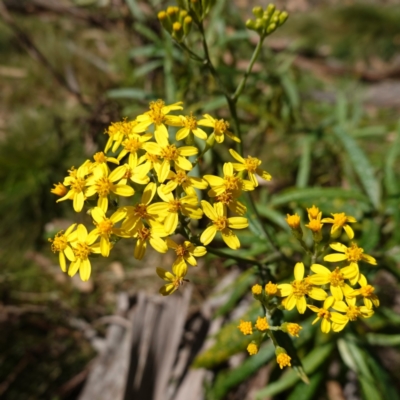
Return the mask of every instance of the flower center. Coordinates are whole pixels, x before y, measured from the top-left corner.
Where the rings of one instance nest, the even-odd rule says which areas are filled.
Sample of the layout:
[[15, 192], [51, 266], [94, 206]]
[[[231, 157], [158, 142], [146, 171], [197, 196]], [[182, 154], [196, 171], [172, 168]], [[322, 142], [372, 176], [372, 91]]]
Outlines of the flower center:
[[79, 193], [83, 191], [86, 183], [86, 180], [82, 178], [78, 178], [78, 176], [71, 184], [71, 188], [77, 193]]
[[95, 185], [96, 191], [101, 197], [105, 197], [109, 194], [112, 189], [114, 185], [113, 184], [109, 179], [108, 177], [103, 177], [96, 181]]
[[222, 134], [227, 130], [229, 129], [229, 123], [227, 122], [222, 119], [216, 121], [214, 126], [215, 134]]
[[308, 228], [314, 232], [319, 232], [322, 228], [323, 225], [319, 219], [312, 219], [307, 226], [310, 227]]
[[303, 296], [308, 294], [311, 289], [311, 286], [309, 282], [305, 279], [304, 279], [300, 281], [298, 280], [296, 280], [291, 283], [293, 290], [293, 294], [297, 299], [302, 297]]
[[51, 248], [54, 253], [63, 251], [67, 246], [67, 239], [65, 235], [64, 236], [63, 231], [61, 231], [57, 233], [53, 241], [52, 239], [50, 239], [51, 243], [52, 241]]
[[350, 305], [347, 310], [346, 314], [349, 319], [349, 320], [354, 321], [361, 315], [360, 309], [361, 308], [356, 306]]
[[347, 257], [350, 262], [356, 262], [360, 260], [361, 260], [363, 251], [363, 249], [358, 247], [356, 244], [352, 243], [351, 247], [347, 248], [346, 253]]
[[182, 205], [179, 199], [174, 199], [169, 202], [169, 207], [168, 211], [172, 213], [176, 213], [181, 209]]
[[123, 178], [125, 179], [129, 179], [133, 176], [133, 172], [131, 168], [126, 164], [125, 166], [126, 168]]
[[360, 294], [364, 297], [370, 297], [373, 293], [375, 289], [374, 287], [370, 285], [366, 285], [360, 289]]
[[146, 228], [147, 227], [142, 227], [141, 229], [137, 231], [137, 235], [138, 239], [143, 240], [141, 241], [145, 241], [147, 240], [151, 237], [151, 233], [150, 229]]
[[334, 225], [335, 225], [339, 227], [343, 227], [347, 222], [347, 218], [345, 214], [346, 213], [335, 213], [337, 214], [333, 214], [334, 220]]
[[165, 105], [165, 104], [162, 100], [158, 100], [155, 102], [151, 102], [150, 104], [150, 108], [149, 115], [152, 121], [155, 125], [159, 125], [163, 123], [165, 116], [163, 112], [162, 113], [162, 109]]
[[244, 160], [244, 164], [246, 169], [250, 172], [254, 173], [259, 165], [260, 165], [260, 160], [259, 160], [256, 158], [249, 156], [248, 157], [248, 158]]
[[91, 252], [91, 250], [88, 244], [81, 242], [80, 242], [76, 244], [78, 245], [73, 250], [75, 257], [80, 259], [82, 260], [86, 260]]
[[311, 219], [317, 219], [320, 211], [319, 212], [319, 208], [314, 205], [310, 208], [307, 208], [307, 211]]
[[215, 197], [216, 201], [227, 205], [234, 201], [234, 197], [232, 193], [230, 192], [223, 192], [223, 193]]
[[123, 147], [124, 145], [125, 150], [133, 154], [137, 152], [138, 150], [142, 148], [142, 144], [138, 138], [139, 137], [135, 137], [127, 139], [123, 143]]
[[186, 171], [178, 171], [176, 174], [176, 175], [173, 180], [180, 185], [181, 185], [188, 180], [188, 178], [185, 172]]
[[104, 153], [102, 152], [98, 152], [96, 153], [95, 153], [93, 157], [96, 162], [100, 164], [106, 162], [106, 157]]
[[140, 203], [142, 204], [137, 204], [134, 208], [134, 215], [139, 217], [142, 218], [146, 219], [149, 215], [147, 212], [147, 206], [148, 205]]
[[240, 189], [241, 187], [241, 180], [239, 177], [233, 176], [225, 176], [224, 179], [225, 186], [227, 191], [231, 191]]
[[175, 160], [178, 158], [179, 154], [179, 152], [175, 145], [168, 145], [161, 150], [161, 157], [165, 159], [170, 161]]
[[111, 235], [114, 223], [109, 219], [105, 219], [96, 225], [101, 235], [105, 235], [109, 236]]
[[195, 130], [197, 127], [197, 122], [196, 118], [191, 115], [182, 120], [185, 127], [190, 129], [191, 130]]
[[214, 224], [217, 230], [221, 231], [227, 227], [228, 223], [227, 217], [223, 216], [218, 216], [216, 220], [213, 221]]
[[182, 245], [179, 245], [175, 250], [176, 253], [178, 257], [181, 256], [179, 257], [184, 257], [186, 256], [188, 252], [186, 248]]
[[134, 126], [138, 123], [135, 121], [131, 121], [127, 122], [126, 120], [123, 120], [125, 121], [112, 123], [111, 125], [105, 133], [109, 134], [109, 136], [113, 136], [122, 135], [128, 136], [131, 132], [133, 126]]
[[330, 280], [331, 285], [336, 287], [339, 286], [341, 287], [344, 286], [344, 277], [339, 268], [337, 266], [336, 269], [331, 273], [329, 278]]
[[320, 309], [317, 314], [319, 318], [323, 318], [329, 320], [331, 315], [329, 311], [324, 309]]

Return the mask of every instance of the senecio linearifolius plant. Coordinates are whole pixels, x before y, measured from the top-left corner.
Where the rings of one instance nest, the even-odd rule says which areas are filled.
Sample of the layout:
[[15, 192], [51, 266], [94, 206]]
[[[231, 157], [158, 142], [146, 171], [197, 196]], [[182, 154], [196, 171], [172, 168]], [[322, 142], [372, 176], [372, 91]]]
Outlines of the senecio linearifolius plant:
[[[244, 89], [249, 75], [266, 38], [287, 20], [288, 14], [271, 5], [253, 8], [254, 19], [246, 22], [247, 28], [256, 32], [259, 39], [247, 68], [235, 91], [230, 94], [210, 59], [203, 21], [216, 2], [211, 0], [180, 0], [178, 5], [159, 12], [158, 17], [163, 27], [179, 47], [194, 60], [205, 65], [218, 84], [226, 99], [231, 116], [232, 128], [227, 120], [207, 114], [199, 116], [184, 112], [183, 102], [167, 104], [162, 100], [151, 101], [148, 110], [133, 118], [112, 123], [105, 132], [108, 138], [105, 148], [77, 168], [72, 167], [62, 183], [56, 184], [52, 192], [60, 197], [57, 202], [71, 200], [75, 211], [79, 213], [86, 208], [93, 221], [93, 227], [89, 228], [81, 224], [73, 224], [50, 240], [53, 252], [58, 252], [61, 269], [72, 277], [78, 273], [83, 281], [88, 280], [91, 274], [91, 256], [96, 255], [107, 257], [119, 240], [134, 239], [134, 258], [141, 260], [149, 244], [159, 253], [174, 251], [177, 256], [170, 269], [156, 268], [157, 275], [166, 282], [160, 289], [161, 295], [172, 295], [185, 281], [189, 268], [197, 265], [197, 259], [207, 253], [222, 254], [209, 244], [220, 237], [230, 249], [236, 250], [241, 247], [236, 231], [249, 227], [247, 214], [249, 206], [252, 218], [259, 219], [250, 192], [257, 188], [259, 179], [270, 180], [272, 176], [261, 166], [261, 160], [243, 153], [241, 128], [237, 115], [237, 102]], [[269, 337], [275, 345], [277, 361], [281, 368], [291, 365], [291, 356], [277, 341], [273, 332], [279, 330], [293, 336], [298, 336], [302, 328], [298, 323], [286, 322], [275, 327], [271, 318], [276, 310], [291, 310], [296, 308], [301, 315], [308, 309], [316, 313], [315, 323], [321, 320], [321, 329], [324, 333], [341, 331], [349, 321], [370, 317], [379, 303], [372, 287], [360, 271], [358, 263], [363, 260], [373, 265], [377, 262], [354, 243], [348, 247], [336, 241], [343, 228], [351, 240], [355, 236], [349, 224], [356, 221], [343, 213], [333, 214], [333, 218], [324, 218], [316, 206], [308, 210], [309, 223], [305, 227], [312, 232], [314, 245], [310, 250], [304, 240], [299, 215], [288, 215], [287, 222], [296, 238], [311, 260], [310, 268], [299, 262], [294, 267], [294, 280], [288, 283], [265, 282], [265, 276], [272, 276], [266, 262], [234, 256], [235, 259], [254, 264], [264, 286], [257, 284], [252, 287], [253, 297], [260, 302], [264, 314], [255, 321], [241, 321], [238, 327], [244, 335], [253, 335], [247, 348], [250, 355], [257, 353], [262, 342]], [[201, 174], [201, 165], [207, 152], [227, 143], [229, 147], [230, 158], [222, 167], [220, 176]], [[204, 55], [200, 55], [192, 49], [187, 39], [194, 26], [200, 32]], [[322, 224], [332, 224], [330, 236], [325, 239], [322, 233]], [[276, 248], [267, 231], [263, 230], [264, 239]], [[329, 248], [339, 252], [324, 256]], [[329, 265], [319, 265], [321, 256]], [[207, 226], [201, 232], [198, 226]]]

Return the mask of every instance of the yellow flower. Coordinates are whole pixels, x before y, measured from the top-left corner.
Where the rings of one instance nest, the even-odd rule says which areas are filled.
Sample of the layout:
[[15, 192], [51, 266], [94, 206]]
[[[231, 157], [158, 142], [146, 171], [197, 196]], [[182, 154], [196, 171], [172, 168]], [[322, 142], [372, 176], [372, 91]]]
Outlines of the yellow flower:
[[258, 284], [256, 284], [252, 286], [252, 293], [256, 295], [258, 295], [262, 293], [262, 286]]
[[147, 151], [147, 149], [152, 149], [151, 144], [147, 143], [153, 136], [150, 132], [142, 135], [134, 134], [129, 135], [122, 143], [123, 149], [118, 156], [118, 160], [120, 160], [128, 154], [129, 154], [128, 160], [128, 164], [133, 168], [137, 167], [138, 161], [138, 152], [141, 150]]
[[295, 265], [294, 272], [295, 280], [290, 284], [282, 284], [278, 285], [281, 297], [286, 297], [282, 303], [287, 310], [292, 310], [296, 306], [299, 313], [303, 314], [306, 310], [307, 305], [305, 296], [307, 295], [316, 300], [324, 300], [327, 296], [326, 292], [320, 288], [317, 288], [312, 285], [308, 277], [304, 279], [304, 264], [300, 262]]
[[109, 217], [111, 218], [107, 218], [104, 211], [100, 207], [96, 207], [91, 210], [91, 215], [93, 219], [96, 226], [94, 230], [94, 235], [96, 236], [96, 240], [100, 235], [100, 247], [101, 253], [103, 257], [108, 257], [112, 246], [110, 242], [110, 236], [113, 234], [117, 234], [118, 232], [114, 226], [117, 222], [122, 220], [126, 215], [126, 209], [120, 208]]
[[181, 244], [178, 244], [170, 238], [166, 238], [166, 243], [168, 247], [174, 250], [177, 256], [177, 260], [181, 262], [183, 260], [187, 262], [193, 266], [197, 266], [197, 262], [195, 257], [201, 257], [205, 255], [207, 251], [204, 246], [197, 246], [189, 241], [185, 241]]
[[240, 322], [238, 328], [244, 335], [250, 335], [254, 332], [252, 330], [252, 325], [251, 321], [246, 321], [240, 320]]
[[322, 215], [322, 212], [320, 212], [319, 208], [314, 205], [310, 208], [307, 208], [308, 216], [310, 221], [314, 219], [321, 219]]
[[316, 219], [311, 219], [309, 223], [310, 224], [304, 225], [308, 228], [313, 232], [316, 233], [320, 232], [323, 226], [320, 219], [318, 218]]
[[122, 229], [126, 231], [131, 231], [143, 227], [143, 223], [142, 220], [146, 221], [149, 225], [150, 222], [161, 222], [166, 218], [166, 213], [159, 215], [157, 211], [155, 211], [153, 205], [150, 204], [156, 193], [157, 187], [154, 182], [150, 182], [145, 188], [141, 198], [141, 202], [133, 206], [129, 206], [125, 207], [127, 212], [126, 219], [122, 225]]
[[215, 135], [215, 139], [218, 143], [222, 143], [224, 140], [224, 135], [226, 135], [236, 142], [240, 142], [240, 139], [234, 135], [229, 130], [229, 123], [221, 119], [219, 120], [214, 118], [208, 114], [203, 115], [204, 119], [199, 120], [197, 123], [199, 125], [213, 128], [213, 134]]
[[149, 227], [141, 226], [137, 225], [133, 232], [133, 236], [137, 239], [135, 248], [134, 253], [134, 257], [140, 261], [144, 256], [147, 248], [147, 241], [158, 253], [165, 253], [168, 251], [168, 247], [164, 240], [160, 239], [168, 235], [168, 234], [165, 230], [163, 225], [156, 222], [152, 222]]
[[320, 320], [321, 319], [322, 319], [321, 326], [321, 331], [324, 333], [329, 333], [331, 329], [331, 313], [328, 309], [334, 304], [335, 300], [333, 296], [329, 296], [324, 302], [323, 307], [319, 308], [313, 305], [307, 305], [307, 307], [317, 314], [317, 318], [311, 323], [314, 324]]
[[180, 119], [183, 126], [176, 134], [176, 141], [180, 141], [186, 138], [189, 134], [191, 132], [196, 136], [201, 139], [206, 140], [207, 138], [207, 134], [202, 129], [198, 128], [198, 124], [196, 118], [191, 115], [189, 116], [179, 116]]
[[236, 249], [240, 248], [240, 243], [238, 237], [233, 233], [232, 229], [243, 229], [248, 227], [248, 220], [243, 217], [235, 217], [227, 218], [226, 213], [226, 208], [220, 203], [216, 203], [212, 206], [209, 202], [203, 200], [201, 202], [204, 212], [213, 223], [205, 229], [200, 238], [200, 240], [204, 245], [208, 245], [214, 238], [217, 232], [221, 232], [223, 241], [232, 249]]
[[71, 242], [72, 249], [74, 253], [75, 258], [76, 259], [72, 261], [68, 270], [68, 275], [72, 277], [79, 271], [81, 280], [86, 281], [90, 278], [91, 270], [91, 264], [89, 259], [89, 255], [93, 253], [97, 254], [100, 253], [100, 248], [99, 243], [93, 244], [98, 236], [94, 230], [88, 234], [87, 230], [85, 226], [80, 223], [77, 228], [77, 236], [76, 241]]
[[264, 170], [258, 167], [262, 162], [257, 158], [250, 156], [246, 159], [240, 156], [237, 152], [232, 149], [228, 150], [234, 159], [235, 158], [240, 163], [233, 163], [234, 170], [238, 171], [242, 171], [247, 170], [248, 174], [250, 180], [256, 188], [258, 186], [258, 182], [255, 173], [263, 179], [268, 181], [272, 178], [270, 174]]
[[170, 112], [176, 110], [181, 110], [184, 108], [181, 106], [182, 102], [177, 102], [173, 104], [169, 105], [165, 105], [164, 101], [159, 100], [150, 103], [150, 110], [139, 116], [137, 118], [138, 123], [133, 129], [134, 132], [139, 133], [146, 131], [149, 126], [153, 124], [155, 128], [154, 133], [157, 141], [161, 138], [167, 140], [168, 136], [168, 131], [165, 125], [176, 126], [180, 126], [181, 122], [179, 116], [172, 116], [166, 115]]
[[364, 304], [368, 309], [372, 309], [374, 307], [372, 306], [379, 307], [380, 303], [379, 298], [373, 293], [375, 289], [373, 286], [368, 284], [366, 277], [362, 274], [361, 274], [358, 282], [360, 285], [362, 287], [351, 292], [346, 296], [350, 297], [354, 297], [359, 296], [363, 297]]
[[254, 343], [253, 342], [251, 343], [247, 346], [247, 352], [248, 350], [249, 355], [254, 355], [258, 353], [258, 346]]
[[221, 194], [214, 197], [215, 202], [221, 203], [229, 208], [232, 212], [241, 216], [245, 214], [247, 210], [246, 206], [237, 200], [236, 199], [233, 193], [226, 191], [222, 193]]
[[346, 214], [344, 213], [332, 213], [333, 218], [326, 218], [322, 219], [322, 222], [327, 223], [331, 223], [333, 224], [331, 230], [331, 236], [336, 235], [334, 236], [339, 236], [343, 227], [345, 231], [350, 240], [354, 238], [354, 232], [353, 230], [348, 223], [353, 223], [357, 222], [355, 218], [351, 216], [346, 216]]
[[337, 266], [334, 271], [331, 271], [327, 268], [319, 264], [312, 264], [311, 269], [315, 274], [309, 277], [310, 282], [316, 285], [321, 285], [330, 284], [330, 289], [331, 293], [336, 300], [343, 300], [343, 297], [352, 291], [351, 287], [345, 283], [345, 279], [353, 279], [358, 273], [357, 268], [351, 267], [351, 266], [341, 269]]
[[107, 157], [104, 153], [105, 152], [96, 152], [93, 157], [94, 161], [92, 164], [92, 168], [94, 168], [101, 164], [105, 164], [108, 162], [110, 162], [118, 165], [119, 163], [119, 161], [115, 158], [111, 157]]
[[348, 322], [357, 320], [359, 317], [366, 318], [371, 317], [374, 313], [373, 311], [364, 306], [356, 306], [356, 297], [352, 298], [346, 298], [347, 305], [344, 301], [337, 301], [333, 304], [332, 308], [338, 311], [345, 313], [345, 315], [335, 312], [331, 312], [332, 328], [333, 332], [338, 332], [344, 329]]
[[213, 197], [218, 196], [225, 192], [231, 193], [236, 198], [240, 196], [243, 191], [250, 191], [255, 189], [253, 183], [248, 180], [244, 180], [234, 174], [233, 164], [228, 162], [224, 164], [223, 168], [224, 178], [218, 176], [210, 175], [205, 175], [204, 178], [210, 184], [211, 188], [208, 192], [209, 197]]
[[80, 212], [82, 210], [86, 196], [86, 188], [87, 184], [86, 176], [88, 173], [88, 163], [86, 162], [76, 170], [72, 168], [69, 172], [71, 174], [64, 179], [63, 186], [70, 186], [68, 193], [63, 197], [57, 200], [58, 202], [70, 199], [73, 200], [73, 207], [76, 212]]
[[300, 216], [296, 213], [293, 215], [287, 214], [287, 216], [286, 221], [290, 228], [294, 230], [298, 229], [300, 226]]
[[186, 171], [178, 167], [175, 167], [176, 172], [171, 170], [168, 174], [166, 179], [170, 181], [163, 186], [162, 185], [162, 190], [166, 195], [174, 190], [179, 186], [184, 190], [186, 194], [191, 195], [196, 195], [196, 191], [193, 189], [196, 188], [202, 190], [207, 188], [208, 184], [205, 180], [199, 177], [188, 176]]
[[278, 354], [276, 359], [278, 364], [280, 367], [280, 369], [282, 369], [287, 366], [291, 366], [291, 357], [285, 353], [281, 353], [279, 354]]
[[265, 291], [269, 296], [273, 296], [277, 294], [279, 290], [278, 287], [278, 285], [271, 282], [270, 282], [265, 285]]
[[156, 172], [158, 176], [159, 172], [158, 172], [160, 168], [162, 163], [158, 156], [148, 151], [146, 153], [139, 158], [138, 163], [144, 170], [151, 171], [153, 168]]
[[338, 253], [326, 255], [324, 258], [324, 261], [332, 262], [349, 261], [350, 263], [349, 267], [358, 270], [354, 277], [350, 281], [351, 285], [356, 284], [360, 277], [359, 269], [358, 264], [359, 261], [364, 261], [368, 263], [373, 265], [377, 265], [376, 259], [367, 254], [363, 254], [364, 250], [356, 245], [355, 243], [352, 243], [350, 247], [348, 247], [338, 242], [330, 244], [331, 248], [343, 254], [338, 254]]
[[159, 277], [163, 279], [168, 282], [168, 283], [161, 287], [159, 292], [164, 296], [170, 295], [173, 293], [182, 285], [187, 272], [187, 267], [186, 263], [182, 262], [175, 262], [172, 267], [172, 273], [161, 268], [157, 268], [156, 271]]
[[115, 152], [119, 147], [124, 139], [130, 135], [133, 131], [133, 127], [137, 125], [137, 121], [127, 121], [125, 118], [123, 121], [112, 123], [104, 133], [109, 135], [109, 138], [105, 147], [105, 152], [108, 152], [112, 145], [112, 151]]
[[266, 317], [258, 317], [257, 322], [256, 320], [255, 327], [261, 332], [266, 330], [269, 329], [269, 325], [266, 319]]
[[172, 193], [164, 194], [159, 187], [158, 194], [163, 201], [164, 202], [158, 202], [151, 205], [153, 212], [166, 216], [164, 223], [165, 229], [168, 234], [172, 234], [177, 228], [179, 220], [179, 215], [181, 214], [192, 219], [201, 219], [203, 214], [203, 210], [199, 207], [197, 196], [188, 196], [188, 195], [178, 198], [174, 197]]
[[129, 164], [125, 164], [121, 166], [125, 168], [125, 172], [122, 178], [120, 179], [119, 184], [123, 185], [127, 185], [128, 181], [129, 180], [135, 183], [143, 185], [147, 185], [149, 183], [150, 179], [147, 175], [149, 171], [148, 167], [150, 166], [148, 165], [142, 165], [132, 168]]
[[51, 193], [55, 194], [60, 197], [65, 195], [68, 191], [68, 189], [60, 182], [57, 184], [53, 184], [55, 188], [51, 189]]
[[303, 328], [298, 324], [294, 323], [286, 323], [285, 326], [284, 331], [289, 333], [290, 335], [295, 337], [299, 337], [300, 330]]
[[77, 235], [75, 230], [76, 224], [72, 224], [63, 234], [63, 231], [58, 232], [53, 239], [49, 239], [49, 242], [51, 242], [51, 248], [54, 253], [59, 252], [59, 260], [60, 266], [63, 272], [66, 272], [66, 257], [70, 261], [74, 261], [75, 259], [74, 253], [72, 249], [69, 244], [71, 242], [76, 240]]
[[177, 147], [173, 144], [169, 144], [168, 139], [162, 137], [159, 139], [157, 139], [157, 143], [148, 143], [153, 146], [149, 151], [163, 159], [163, 161], [159, 168], [156, 172], [160, 183], [163, 183], [167, 178], [171, 169], [171, 163], [173, 162], [174, 166], [182, 169], [189, 172], [192, 168], [192, 164], [186, 157], [192, 156], [198, 154], [198, 149], [193, 146], [187, 146]]

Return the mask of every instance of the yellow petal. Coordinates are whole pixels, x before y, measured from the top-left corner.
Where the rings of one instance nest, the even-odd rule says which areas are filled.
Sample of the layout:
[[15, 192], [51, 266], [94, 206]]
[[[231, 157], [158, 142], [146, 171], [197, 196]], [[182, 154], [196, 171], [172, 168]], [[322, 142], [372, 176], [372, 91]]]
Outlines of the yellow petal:
[[[82, 210], [84, 203], [84, 197], [85, 199], [83, 192], [81, 192], [77, 194], [73, 197], [73, 207], [76, 212], [80, 212]], [[58, 200], [61, 201], [61, 199]]]
[[301, 281], [303, 279], [304, 275], [304, 264], [301, 262], [297, 262], [294, 268], [294, 274], [295, 280]]
[[310, 290], [309, 295], [310, 297], [316, 300], [325, 300], [327, 296], [327, 294], [323, 289], [315, 287], [314, 287]]
[[82, 281], [88, 281], [90, 277], [91, 273], [91, 264], [89, 259], [86, 259], [82, 261], [79, 271], [80, 273], [80, 277]]
[[330, 288], [331, 293], [334, 298], [338, 301], [342, 301], [343, 299], [343, 293], [340, 287], [334, 286], [331, 285]]
[[293, 288], [291, 284], [279, 284], [278, 287], [280, 294], [278, 294], [282, 297], [285, 297], [290, 295], [293, 292]]
[[86, 228], [83, 224], [79, 224], [77, 228], [77, 237], [80, 242], [85, 242], [88, 235], [87, 229]]
[[348, 236], [350, 240], [354, 238], [354, 232], [352, 228], [347, 224], [343, 226], [344, 229], [347, 234], [347, 236]]
[[166, 269], [160, 268], [156, 268], [156, 272], [159, 277], [166, 281], [172, 281], [176, 278], [174, 276], [171, 272], [164, 270]]
[[330, 320], [329, 322], [328, 320], [323, 318], [321, 324], [321, 331], [326, 334], [330, 332], [331, 326]]
[[213, 221], [217, 219], [218, 217], [218, 216], [213, 206], [208, 202], [204, 200], [202, 200], [201, 203], [203, 210], [206, 215], [209, 219]]
[[241, 217], [230, 217], [232, 218], [228, 218], [228, 225], [230, 228], [237, 229], [243, 229], [248, 227], [248, 222], [247, 218]]
[[327, 275], [330, 276], [331, 272], [329, 269], [322, 265], [318, 264], [313, 264], [312, 266], [311, 264], [311, 269], [314, 273], [319, 274]]
[[200, 238], [201, 243], [205, 244], [203, 245], [208, 245], [214, 238], [216, 234], [217, 230], [215, 226], [214, 225], [210, 225], [212, 226], [207, 227], [203, 233], [202, 234]]
[[127, 197], [133, 196], [134, 194], [135, 193], [133, 188], [127, 185], [118, 184], [114, 186], [114, 190], [113, 191], [114, 193], [120, 196]]
[[141, 200], [143, 204], [149, 204], [152, 200], [156, 192], [157, 187], [155, 183], [154, 182], [150, 182], [146, 187], [142, 195], [142, 199]]
[[108, 239], [103, 236], [100, 239], [100, 245], [101, 253], [103, 257], [108, 257], [110, 252], [110, 243]]
[[296, 305], [297, 309], [300, 314], [304, 314], [307, 308], [307, 305], [306, 300], [304, 296], [302, 296], [296, 300]]
[[336, 243], [332, 243], [331, 242], [330, 247], [333, 249], [339, 252], [345, 253], [347, 249], [348, 248], [344, 245], [338, 242], [334, 242]]
[[347, 259], [347, 257], [345, 254], [341, 254], [336, 253], [328, 255], [327, 254], [324, 258], [324, 261], [333, 262], [339, 262]]
[[59, 263], [62, 271], [65, 272], [66, 272], [66, 259], [64, 254], [61, 250], [59, 253]]
[[226, 228], [221, 231], [223, 241], [227, 244], [228, 247], [235, 250], [240, 248], [240, 242], [238, 238], [230, 229]]
[[149, 240], [150, 244], [154, 249], [160, 253], [165, 253], [168, 251], [168, 247], [166, 243], [160, 237], [154, 236], [155, 237], [151, 236]]
[[244, 162], [243, 156], [242, 158], [235, 150], [231, 149], [229, 149], [229, 151], [233, 158], [234, 158], [241, 163], [245, 163]]

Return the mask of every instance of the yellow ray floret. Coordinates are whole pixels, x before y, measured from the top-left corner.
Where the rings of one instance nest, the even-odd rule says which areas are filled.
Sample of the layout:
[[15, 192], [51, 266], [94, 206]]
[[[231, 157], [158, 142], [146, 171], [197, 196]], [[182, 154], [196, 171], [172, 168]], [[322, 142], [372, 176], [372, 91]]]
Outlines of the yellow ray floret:
[[172, 273], [161, 268], [157, 268], [156, 271], [159, 277], [168, 282], [160, 288], [160, 293], [164, 296], [170, 295], [173, 293], [183, 284], [184, 278], [187, 272], [187, 266], [185, 262], [175, 262], [172, 268]]
[[331, 234], [333, 236], [339, 236], [343, 228], [350, 240], [354, 238], [354, 231], [348, 223], [353, 223], [357, 222], [355, 218], [351, 216], [348, 216], [344, 213], [332, 213], [333, 218], [325, 218], [320, 222], [328, 223], [332, 223]]
[[187, 262], [193, 266], [197, 266], [197, 262], [196, 258], [204, 256], [208, 252], [204, 246], [197, 246], [189, 241], [185, 241], [181, 244], [176, 243], [175, 241], [170, 238], [166, 238], [166, 243], [168, 247], [174, 250], [177, 256], [177, 262], [181, 262], [183, 260]]
[[236, 142], [240, 142], [240, 139], [233, 134], [233, 133], [229, 131], [229, 123], [222, 119], [219, 120], [214, 118], [208, 114], [203, 115], [204, 119], [199, 120], [197, 123], [199, 125], [213, 128], [213, 134], [215, 135], [215, 139], [217, 143], [223, 143], [225, 134], [227, 136]]
[[51, 248], [54, 253], [59, 252], [59, 260], [60, 266], [63, 272], [66, 272], [66, 258], [70, 261], [74, 261], [75, 257], [74, 253], [70, 245], [71, 242], [76, 240], [77, 234], [75, 230], [76, 224], [72, 224], [65, 232], [62, 231], [58, 232], [53, 239], [48, 239], [52, 243]]
[[324, 333], [329, 333], [331, 329], [331, 313], [329, 310], [332, 306], [334, 304], [335, 300], [333, 296], [329, 296], [324, 302], [322, 307], [320, 308], [313, 305], [307, 305], [307, 307], [317, 314], [317, 315], [316, 319], [311, 323], [314, 324], [317, 322], [321, 319], [322, 319], [321, 326], [321, 331]]

